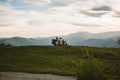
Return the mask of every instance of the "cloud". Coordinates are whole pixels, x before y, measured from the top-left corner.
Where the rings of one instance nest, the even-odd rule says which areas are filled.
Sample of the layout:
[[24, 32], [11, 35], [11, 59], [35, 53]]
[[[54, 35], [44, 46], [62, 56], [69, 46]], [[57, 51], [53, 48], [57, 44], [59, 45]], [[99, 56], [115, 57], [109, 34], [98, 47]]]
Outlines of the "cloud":
[[85, 10], [81, 10], [80, 12], [86, 15], [93, 17], [99, 17], [103, 16], [112, 12], [114, 12], [114, 10], [109, 6], [101, 6], [97, 7], [93, 7], [89, 9]]
[[101, 7], [96, 7], [91, 10], [95, 11], [112, 11], [112, 8], [108, 6], [99, 6]]
[[91, 23], [93, 24], [89, 23], [69, 23], [69, 24], [77, 26], [90, 27], [101, 27], [101, 25], [95, 24]]
[[45, 5], [49, 7], [52, 6], [50, 7], [57, 6], [64, 6], [68, 5], [76, 0], [24, 0], [24, 1], [29, 3], [33, 5], [40, 6], [45, 6]]
[[114, 13], [113, 17], [115, 17], [120, 18], [120, 11], [119, 13], [118, 11]]
[[80, 11], [81, 13], [92, 17], [100, 17], [108, 13], [109, 12], [100, 12], [88, 11]]
[[75, 1], [76, 0], [51, 0], [51, 4], [49, 5], [54, 6], [66, 6], [71, 4], [71, 3]]
[[29, 3], [33, 5], [41, 6], [49, 4], [51, 1], [52, 0], [24, 0], [24, 1]]
[[10, 26], [8, 27], [13, 26], [9, 23], [1, 23], [0, 21], [0, 27], [7, 27]]
[[[43, 37], [47, 36], [64, 35], [71, 33], [72, 33], [82, 30], [80, 31], [96, 32], [100, 32], [114, 30], [120, 30], [119, 25], [120, 27], [119, 8], [119, 3], [112, 0], [107, 0], [110, 1], [106, 4], [104, 1], [98, 0], [95, 3], [94, 0], [9, 0], [7, 3], [0, 3], [0, 29], [1, 35], [6, 36], [22, 36], [37, 37], [41, 36]], [[21, 7], [24, 9], [19, 9], [19, 7]], [[19, 2], [15, 2], [16, 1], [17, 1]]]

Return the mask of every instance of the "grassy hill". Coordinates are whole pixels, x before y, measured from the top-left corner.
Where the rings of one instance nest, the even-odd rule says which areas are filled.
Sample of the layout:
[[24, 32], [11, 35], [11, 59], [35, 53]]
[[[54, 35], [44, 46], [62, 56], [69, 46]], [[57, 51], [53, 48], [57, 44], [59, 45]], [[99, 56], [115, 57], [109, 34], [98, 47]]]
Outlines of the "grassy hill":
[[120, 48], [101, 48], [89, 47], [71, 46], [66, 46], [68, 47], [62, 46], [55, 46], [57, 47], [49, 46], [33, 46], [15, 47], [6, 46], [2, 47], [1, 45], [0, 50], [0, 71], [12, 71], [23, 72], [40, 73], [48, 73], [64, 75], [76, 75], [77, 68], [76, 65], [79, 65], [79, 61], [83, 59], [83, 54], [86, 53], [86, 49], [97, 59], [98, 59], [104, 63], [105, 68], [105, 72], [111, 79], [112, 80], [119, 80], [120, 78], [119, 73], [120, 75]]

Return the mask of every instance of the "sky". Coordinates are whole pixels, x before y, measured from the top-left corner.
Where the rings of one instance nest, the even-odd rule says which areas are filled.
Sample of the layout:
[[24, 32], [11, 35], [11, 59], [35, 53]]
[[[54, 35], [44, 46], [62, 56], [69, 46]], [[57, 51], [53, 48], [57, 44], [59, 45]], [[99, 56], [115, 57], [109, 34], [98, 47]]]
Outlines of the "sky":
[[43, 37], [54, 36], [67, 35], [71, 33], [82, 32], [99, 33], [113, 31], [120, 31], [120, 0], [0, 0], [0, 37], [13, 37], [17, 36], [22, 37]]

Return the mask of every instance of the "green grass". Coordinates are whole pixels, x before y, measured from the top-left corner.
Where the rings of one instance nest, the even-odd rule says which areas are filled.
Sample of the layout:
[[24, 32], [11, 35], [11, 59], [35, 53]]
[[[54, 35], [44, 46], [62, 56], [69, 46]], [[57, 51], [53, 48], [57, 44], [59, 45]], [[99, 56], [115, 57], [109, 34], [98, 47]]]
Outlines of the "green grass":
[[68, 47], [62, 46], [55, 46], [57, 47], [51, 46], [37, 46], [19, 47], [4, 47], [6, 46], [2, 47], [1, 45], [0, 50], [0, 71], [11, 71], [22, 72], [39, 73], [48, 73], [64, 75], [76, 75], [77, 73], [77, 69], [78, 69], [76, 65], [79, 65], [79, 62], [84, 59], [84, 55], [82, 54], [86, 53], [86, 48], [96, 59], [101, 60], [105, 67], [105, 72], [111, 80], [119, 80], [120, 78], [119, 73], [120, 75], [120, 49], [118, 48], [101, 48], [89, 47], [71, 46], [66, 46]]

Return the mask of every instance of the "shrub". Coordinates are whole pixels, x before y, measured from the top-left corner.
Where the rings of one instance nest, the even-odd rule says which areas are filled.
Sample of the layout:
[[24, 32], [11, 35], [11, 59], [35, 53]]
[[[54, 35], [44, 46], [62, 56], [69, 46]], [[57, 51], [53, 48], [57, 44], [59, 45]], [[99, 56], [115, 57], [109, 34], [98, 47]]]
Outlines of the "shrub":
[[87, 49], [83, 56], [84, 58], [81, 60], [80, 61], [78, 66], [77, 75], [77, 80], [107, 80], [107, 78], [104, 71], [105, 68], [103, 67], [103, 63], [99, 60], [93, 57], [93, 55], [89, 54], [88, 50]]

